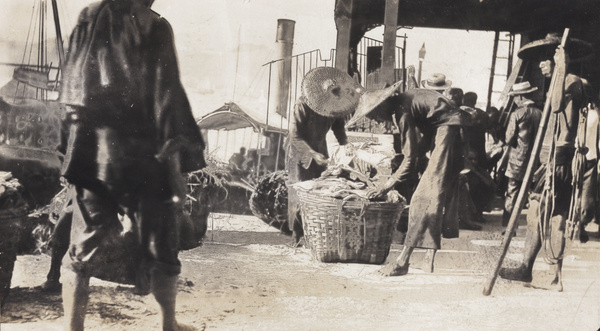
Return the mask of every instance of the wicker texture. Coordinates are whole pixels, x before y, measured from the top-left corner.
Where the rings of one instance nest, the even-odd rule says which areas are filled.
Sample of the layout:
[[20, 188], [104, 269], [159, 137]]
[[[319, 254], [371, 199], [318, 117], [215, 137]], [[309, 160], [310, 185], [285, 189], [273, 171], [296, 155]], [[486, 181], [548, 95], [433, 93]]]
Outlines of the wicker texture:
[[303, 190], [298, 190], [305, 239], [315, 259], [322, 262], [343, 262], [377, 264], [385, 262], [390, 250], [394, 230], [404, 208], [404, 203], [389, 203], [371, 202], [367, 200], [356, 200], [346, 201], [313, 193]]

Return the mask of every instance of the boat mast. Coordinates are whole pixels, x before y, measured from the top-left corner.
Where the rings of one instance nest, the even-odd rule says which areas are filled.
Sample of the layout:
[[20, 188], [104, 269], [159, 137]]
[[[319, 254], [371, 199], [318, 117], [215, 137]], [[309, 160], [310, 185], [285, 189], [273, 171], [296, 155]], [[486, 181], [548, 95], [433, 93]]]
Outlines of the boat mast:
[[52, 4], [54, 20], [56, 33], [56, 39], [58, 51], [59, 59], [59, 67], [61, 67], [64, 62], [64, 58], [65, 56], [62, 36], [58, 12], [57, 4], [57, 0], [52, 0]]

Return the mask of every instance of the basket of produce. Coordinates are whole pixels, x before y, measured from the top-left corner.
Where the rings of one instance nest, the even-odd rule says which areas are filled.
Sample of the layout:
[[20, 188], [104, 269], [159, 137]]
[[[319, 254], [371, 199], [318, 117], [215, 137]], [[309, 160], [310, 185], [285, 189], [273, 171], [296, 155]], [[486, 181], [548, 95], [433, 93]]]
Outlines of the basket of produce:
[[305, 239], [315, 259], [322, 262], [338, 262], [380, 264], [385, 261], [389, 253], [396, 225], [406, 205], [406, 200], [393, 189], [383, 196], [373, 199], [367, 198], [369, 189], [377, 188], [369, 177], [348, 167], [339, 166], [329, 167], [320, 178], [294, 184], [299, 196], [302, 221]]

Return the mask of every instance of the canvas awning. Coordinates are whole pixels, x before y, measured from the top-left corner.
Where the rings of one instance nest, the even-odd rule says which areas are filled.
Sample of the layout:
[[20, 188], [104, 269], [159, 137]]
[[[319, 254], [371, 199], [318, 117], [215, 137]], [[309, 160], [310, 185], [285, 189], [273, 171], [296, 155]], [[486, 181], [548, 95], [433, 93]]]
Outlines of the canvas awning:
[[288, 125], [287, 119], [283, 118], [279, 115], [274, 113], [268, 115], [268, 120], [266, 114], [259, 115], [248, 110], [244, 110], [234, 102], [225, 103], [225, 104], [216, 110], [203, 116], [197, 121], [197, 125], [203, 130], [233, 130], [251, 127], [256, 132], [264, 132], [262, 131], [272, 132], [287, 133]]

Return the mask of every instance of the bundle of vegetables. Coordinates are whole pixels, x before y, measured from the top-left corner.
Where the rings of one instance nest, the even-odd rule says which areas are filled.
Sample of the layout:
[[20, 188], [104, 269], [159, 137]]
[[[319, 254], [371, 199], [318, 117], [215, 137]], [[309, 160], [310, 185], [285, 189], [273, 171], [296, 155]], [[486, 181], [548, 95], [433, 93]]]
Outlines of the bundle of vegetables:
[[264, 222], [273, 227], [278, 229], [283, 233], [287, 235], [292, 235], [287, 224], [287, 214], [288, 192], [286, 184], [287, 174], [285, 171], [277, 171], [258, 178], [258, 183], [249, 201], [251, 210], [253, 214]]
[[200, 246], [208, 228], [208, 217], [210, 213], [215, 207], [226, 199], [228, 194], [229, 172], [226, 164], [219, 161], [210, 155], [206, 157], [208, 165], [204, 168], [187, 174], [187, 190], [186, 199], [183, 208], [183, 214], [179, 215], [180, 231], [179, 243], [180, 245], [180, 250], [188, 250]]
[[51, 201], [49, 205], [43, 206], [35, 210], [28, 215], [28, 225], [34, 228], [30, 231], [26, 230], [25, 233], [31, 233], [31, 235], [21, 239], [21, 245], [20, 249], [22, 254], [51, 254], [50, 249], [50, 243], [54, 229], [63, 211], [69, 201], [68, 191], [66, 185], [55, 196]]

